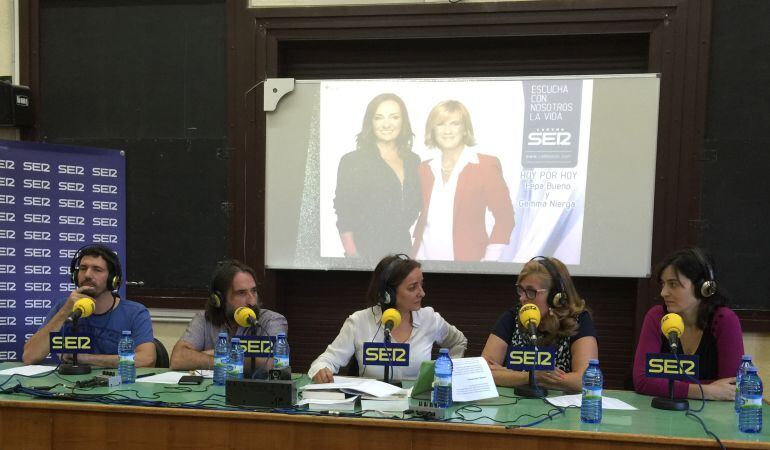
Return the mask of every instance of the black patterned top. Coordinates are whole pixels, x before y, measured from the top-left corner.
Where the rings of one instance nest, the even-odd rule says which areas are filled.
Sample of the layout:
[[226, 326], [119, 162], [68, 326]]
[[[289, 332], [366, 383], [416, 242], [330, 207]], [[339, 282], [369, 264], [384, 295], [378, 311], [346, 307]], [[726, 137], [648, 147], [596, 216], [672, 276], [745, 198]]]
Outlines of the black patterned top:
[[[583, 337], [590, 336], [596, 337], [596, 333], [590, 313], [585, 310], [577, 316], [578, 328], [577, 332], [571, 336], [560, 338], [552, 345], [555, 349], [555, 366], [565, 372], [571, 372], [571, 345], [577, 340]], [[504, 313], [498, 320], [493, 329], [492, 333], [507, 342], [514, 346], [522, 346], [531, 345], [529, 338], [521, 325], [519, 324], [518, 317], [520, 305], [517, 305]]]

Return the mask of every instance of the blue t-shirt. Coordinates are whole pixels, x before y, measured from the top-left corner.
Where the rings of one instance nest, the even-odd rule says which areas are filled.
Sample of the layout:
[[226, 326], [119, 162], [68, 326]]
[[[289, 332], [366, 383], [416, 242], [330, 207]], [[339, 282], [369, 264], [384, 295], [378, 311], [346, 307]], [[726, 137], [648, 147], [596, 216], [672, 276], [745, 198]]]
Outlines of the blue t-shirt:
[[[122, 336], [122, 330], [131, 330], [135, 347], [148, 342], [153, 342], [153, 336], [151, 319], [148, 311], [144, 305], [128, 300], [121, 299], [114, 309], [106, 313], [98, 315], [94, 314], [78, 320], [78, 333], [89, 334], [93, 337], [94, 349], [95, 354], [113, 355], [118, 353], [118, 343]], [[55, 303], [47, 315], [45, 323], [48, 323], [66, 302], [66, 298]], [[61, 330], [62, 334], [72, 333], [72, 324], [65, 324]]]

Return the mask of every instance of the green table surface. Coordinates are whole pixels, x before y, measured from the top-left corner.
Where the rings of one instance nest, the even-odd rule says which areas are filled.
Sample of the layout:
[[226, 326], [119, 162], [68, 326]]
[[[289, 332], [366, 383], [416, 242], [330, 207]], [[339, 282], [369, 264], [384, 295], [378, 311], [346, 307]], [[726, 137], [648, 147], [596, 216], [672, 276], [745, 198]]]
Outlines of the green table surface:
[[[533, 426], [540, 429], [566, 430], [703, 439], [710, 439], [697, 421], [681, 412], [657, 410], [650, 407], [651, 397], [628, 391], [605, 390], [603, 395], [621, 400], [639, 409], [636, 410], [604, 410], [602, 422], [598, 424], [582, 424], [579, 418], [579, 408], [568, 408], [562, 412], [541, 400], [516, 398], [510, 388], [498, 388], [501, 397], [477, 402], [456, 403], [450, 410], [451, 423], [468, 423], [514, 427], [527, 425], [541, 419], [546, 419]], [[0, 375], [0, 389], [6, 390], [20, 383], [26, 387], [59, 385], [50, 391], [55, 393], [98, 394], [111, 394], [109, 398], [117, 402], [136, 400], [147, 402], [147, 406], [166, 406], [184, 408], [234, 409], [225, 403], [225, 387], [213, 385], [209, 378], [199, 386], [183, 386], [149, 383], [137, 383], [119, 386], [78, 389], [74, 387], [75, 381], [88, 379], [101, 374], [102, 369], [95, 369], [90, 375], [74, 376], [63, 376], [53, 373], [38, 377], [8, 376]], [[763, 409], [763, 432], [756, 434], [740, 433], [737, 428], [737, 416], [734, 411], [732, 402], [707, 401], [702, 412], [697, 414], [711, 431], [724, 441], [744, 441], [770, 444], [770, 427], [767, 404]], [[0, 409], [6, 401], [28, 402], [49, 402], [57, 400], [40, 399], [20, 393], [0, 394]], [[158, 373], [167, 369], [137, 368], [137, 374]], [[299, 387], [309, 381], [305, 375], [294, 374], [294, 379]], [[701, 400], [690, 400], [691, 409], [701, 408]], [[0, 370], [20, 365], [16, 363], [0, 363]], [[366, 412], [365, 417], [389, 417], [376, 412]], [[561, 392], [551, 392], [549, 396], [561, 395]]]

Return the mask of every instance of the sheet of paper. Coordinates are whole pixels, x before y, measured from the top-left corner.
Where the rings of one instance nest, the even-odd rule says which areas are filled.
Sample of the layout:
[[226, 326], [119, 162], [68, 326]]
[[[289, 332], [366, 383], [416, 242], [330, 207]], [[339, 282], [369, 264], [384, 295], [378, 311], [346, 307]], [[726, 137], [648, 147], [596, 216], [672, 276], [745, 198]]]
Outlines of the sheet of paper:
[[334, 376], [334, 383], [309, 384], [304, 386], [303, 390], [318, 390], [339, 389], [349, 393], [362, 393], [377, 397], [384, 397], [401, 392], [401, 388], [373, 379], [349, 377], [342, 377]]
[[0, 375], [15, 375], [32, 376], [52, 371], [56, 368], [52, 366], [36, 365], [26, 365], [7, 369], [0, 371]]
[[461, 402], [466, 401], [474, 401], [478, 400], [499, 397], [491, 371], [486, 361], [481, 357], [474, 357], [472, 358], [461, 358], [452, 360], [453, 365], [452, 382], [452, 400]]
[[189, 375], [189, 372], [180, 372], [170, 371], [146, 377], [141, 378], [137, 378], [135, 381], [138, 383], [147, 383], [170, 384], [177, 384], [182, 376]]
[[213, 379], [213, 370], [210, 370], [198, 369], [192, 371], [194, 376], [195, 375], [201, 376], [204, 378], [208, 378]]
[[[574, 394], [547, 398], [548, 402], [555, 406], [564, 407], [573, 406], [580, 407], [582, 403], [582, 394]], [[638, 409], [618, 399], [610, 397], [602, 396], [602, 409], [623, 410], [636, 410]]]

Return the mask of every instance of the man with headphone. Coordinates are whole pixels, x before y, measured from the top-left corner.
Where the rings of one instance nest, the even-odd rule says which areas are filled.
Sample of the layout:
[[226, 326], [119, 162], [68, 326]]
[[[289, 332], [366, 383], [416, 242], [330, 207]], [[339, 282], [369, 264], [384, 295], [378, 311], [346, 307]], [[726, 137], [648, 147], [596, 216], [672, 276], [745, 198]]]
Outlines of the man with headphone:
[[[219, 333], [226, 332], [229, 339], [237, 335], [266, 336], [275, 336], [279, 333], [287, 333], [288, 327], [285, 317], [278, 313], [259, 307], [256, 276], [252, 268], [236, 260], [227, 260], [219, 263], [213, 274], [209, 289], [209, 296], [205, 311], [198, 312], [193, 318], [180, 340], [175, 344], [170, 360], [171, 368], [175, 370], [212, 369], [214, 364], [214, 351]], [[255, 326], [247, 328], [241, 327], [234, 321], [234, 311], [241, 307], [247, 307], [253, 309], [257, 318]], [[272, 360], [268, 358], [256, 358], [254, 377], [264, 377], [272, 366]], [[247, 358], [246, 374], [253, 371], [247, 366], [250, 362]]]
[[[121, 266], [117, 254], [106, 246], [96, 244], [86, 246], [79, 249], [71, 262], [70, 271], [71, 278], [76, 287], [68, 297], [55, 303], [49, 312], [44, 324], [25, 344], [23, 358], [24, 364], [35, 364], [46, 358], [50, 352], [49, 337], [50, 332], [67, 331], [72, 330], [72, 325], [66, 322], [72, 312], [76, 301], [87, 297], [93, 299], [95, 306], [93, 313], [78, 320], [78, 333], [89, 334], [93, 339], [94, 353], [78, 354], [78, 362], [103, 367], [118, 367], [118, 343], [124, 330], [130, 330], [135, 344], [135, 363], [137, 367], [154, 366], [156, 353], [153, 341], [152, 324], [148, 310], [142, 305], [136, 302], [121, 299], [117, 294], [122, 278]], [[67, 363], [71, 357], [66, 354], [62, 359]]]

